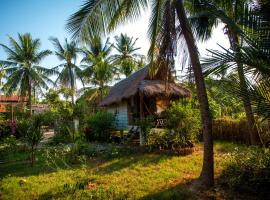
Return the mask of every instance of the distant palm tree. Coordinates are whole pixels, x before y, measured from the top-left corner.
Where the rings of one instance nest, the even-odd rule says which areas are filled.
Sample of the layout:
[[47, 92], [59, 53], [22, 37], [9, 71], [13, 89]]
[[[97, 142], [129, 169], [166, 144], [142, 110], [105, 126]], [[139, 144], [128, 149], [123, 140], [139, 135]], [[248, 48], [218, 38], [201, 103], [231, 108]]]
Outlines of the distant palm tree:
[[130, 37], [126, 34], [122, 34], [121, 32], [120, 36], [115, 36], [116, 44], [115, 42], [114, 47], [117, 51], [119, 53], [112, 56], [115, 65], [119, 66], [120, 69], [119, 69], [121, 73], [125, 75], [127, 77], [133, 72], [140, 67], [139, 65], [144, 56], [136, 53], [136, 51], [140, 49], [135, 47], [137, 39], [137, 37], [134, 41], [133, 37]]
[[71, 98], [72, 98], [72, 102], [73, 106], [75, 104], [76, 84], [76, 80], [79, 79], [82, 81], [81, 76], [81, 70], [76, 64], [76, 62], [77, 56], [80, 51], [75, 41], [68, 42], [66, 38], [63, 46], [57, 38], [51, 37], [50, 39], [52, 42], [55, 48], [55, 54], [62, 63], [54, 68], [55, 70], [61, 68], [62, 68], [60, 73], [55, 82], [59, 82], [63, 86], [69, 87], [71, 89], [72, 93]]
[[46, 57], [52, 53], [48, 50], [40, 51], [39, 50], [41, 43], [39, 39], [32, 39], [31, 35], [27, 33], [23, 35], [18, 34], [18, 42], [13, 38], [9, 36], [10, 47], [3, 44], [0, 44], [6, 52], [8, 56], [6, 61], [0, 61], [0, 62], [4, 67], [7, 78], [7, 82], [3, 86], [4, 90], [9, 94], [16, 91], [22, 97], [28, 95], [28, 104], [31, 116], [32, 98], [32, 91], [34, 87], [41, 89], [48, 89], [47, 83], [54, 83], [47, 77], [57, 73], [55, 70], [46, 68], [40, 66], [40, 62]]
[[[175, 47], [177, 46], [180, 32], [182, 37], [183, 35], [189, 54], [190, 60], [194, 74], [197, 92], [200, 105], [204, 145], [204, 154], [201, 178], [202, 185], [206, 187], [210, 187], [214, 185], [213, 149], [212, 128], [212, 123], [204, 80], [195, 39], [192, 32], [189, 22], [187, 18], [184, 5], [183, 0], [98, 0], [87, 0], [79, 10], [70, 17], [67, 26], [69, 31], [72, 32], [75, 37], [79, 37], [83, 40], [94, 34], [106, 33], [106, 31], [114, 30], [117, 25], [126, 21], [135, 19], [141, 15], [142, 11], [150, 5], [151, 11], [149, 34], [151, 42], [149, 54], [151, 57], [153, 63], [154, 58], [158, 57], [157, 64], [167, 73], [161, 73], [165, 78], [170, 76], [169, 70], [173, 63], [173, 59], [175, 55]], [[158, 55], [154, 55], [154, 49], [158, 49]]]
[[98, 90], [102, 99], [103, 98], [104, 90], [108, 82], [112, 81], [113, 78], [115, 74], [115, 67], [111, 64], [111, 60], [110, 53], [112, 49], [112, 45], [109, 44], [109, 40], [108, 38], [104, 44], [99, 36], [93, 36], [95, 37], [89, 39], [86, 43], [87, 47], [83, 48], [82, 52], [84, 56], [81, 62], [84, 69], [82, 73], [84, 78], [85, 83], [90, 83], [96, 86], [98, 86]]

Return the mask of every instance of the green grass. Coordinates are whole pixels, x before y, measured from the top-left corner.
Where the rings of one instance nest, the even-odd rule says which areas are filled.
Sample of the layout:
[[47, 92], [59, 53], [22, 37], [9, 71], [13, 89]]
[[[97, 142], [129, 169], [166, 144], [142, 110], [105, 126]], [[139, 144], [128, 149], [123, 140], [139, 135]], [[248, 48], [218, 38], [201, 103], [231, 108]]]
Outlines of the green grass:
[[[115, 158], [102, 157], [94, 158], [88, 158], [86, 166], [82, 167], [78, 166], [70, 169], [53, 170], [46, 167], [45, 163], [40, 153], [38, 153], [39, 160], [34, 167], [30, 167], [26, 162], [8, 162], [4, 164], [0, 164], [0, 199], [180, 199], [196, 199], [193, 195], [187, 188], [186, 182], [196, 179], [199, 176], [202, 164], [202, 155], [201, 146], [199, 145], [194, 153], [186, 156], [177, 156], [148, 153], [132, 153], [127, 156], [119, 156]], [[227, 157], [227, 153], [237, 146], [236, 144], [218, 142], [215, 146], [215, 171], [218, 176], [222, 170]], [[9, 153], [13, 155], [6, 155], [6, 159], [23, 160], [27, 155], [21, 152], [20, 154], [16, 153]]]

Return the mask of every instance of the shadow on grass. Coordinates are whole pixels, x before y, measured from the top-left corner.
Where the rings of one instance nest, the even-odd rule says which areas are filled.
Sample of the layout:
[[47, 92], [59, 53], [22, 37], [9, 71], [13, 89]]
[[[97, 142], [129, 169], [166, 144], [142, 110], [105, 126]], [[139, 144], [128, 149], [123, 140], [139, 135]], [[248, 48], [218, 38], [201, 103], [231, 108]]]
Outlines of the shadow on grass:
[[140, 198], [140, 191], [133, 190], [132, 192], [128, 190], [122, 191], [117, 190], [113, 187], [107, 188], [106, 189], [101, 186], [97, 186], [96, 188], [92, 189], [87, 188], [87, 186], [79, 188], [79, 183], [84, 183], [85, 180], [82, 180], [73, 185], [64, 185], [61, 187], [54, 188], [47, 192], [39, 196], [38, 198], [43, 200], [48, 199], [63, 199], [70, 198], [89, 199], [89, 198], [98, 200], [111, 199], [118, 199], [116, 200], [124, 199], [128, 199], [151, 200], [185, 200], [194, 199], [195, 195], [190, 192], [188, 187], [185, 183], [181, 184], [158, 191], [154, 193], [150, 193]]
[[94, 169], [94, 171], [98, 174], [107, 174], [127, 168], [131, 169], [139, 165], [140, 165], [145, 167], [152, 164], [157, 164], [161, 162], [164, 162], [172, 157], [173, 156], [168, 155], [156, 154], [144, 153], [140, 153], [138, 154], [132, 154], [129, 156], [123, 156], [109, 160], [108, 162], [109, 164], [105, 162], [99, 166]]

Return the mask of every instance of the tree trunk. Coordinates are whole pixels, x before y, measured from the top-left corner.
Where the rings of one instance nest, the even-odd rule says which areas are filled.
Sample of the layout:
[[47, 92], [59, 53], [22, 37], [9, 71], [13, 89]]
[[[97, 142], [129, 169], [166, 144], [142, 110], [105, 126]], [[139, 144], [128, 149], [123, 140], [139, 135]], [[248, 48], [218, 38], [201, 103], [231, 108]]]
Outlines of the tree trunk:
[[247, 85], [244, 72], [243, 65], [241, 61], [240, 49], [239, 48], [240, 45], [239, 38], [235, 32], [229, 28], [228, 29], [228, 35], [231, 47], [234, 51], [236, 53], [237, 63], [237, 70], [239, 78], [240, 84], [241, 95], [244, 107], [247, 120], [249, 129], [250, 141], [252, 145], [261, 145], [260, 137], [259, 136], [254, 117], [247, 88]]
[[29, 111], [30, 117], [32, 114], [32, 97], [31, 99], [32, 93], [32, 87], [31, 80], [29, 80], [28, 96]]
[[195, 78], [196, 86], [197, 93], [200, 105], [200, 109], [202, 125], [204, 146], [203, 159], [203, 164], [200, 179], [202, 186], [206, 187], [206, 188], [214, 186], [214, 161], [213, 148], [212, 125], [212, 121], [210, 113], [208, 100], [202, 70], [199, 59], [197, 46], [188, 21], [187, 18], [182, 0], [175, 0], [177, 14], [180, 24], [188, 49]]
[[31, 151], [31, 166], [33, 167], [35, 160], [34, 146], [32, 144]]

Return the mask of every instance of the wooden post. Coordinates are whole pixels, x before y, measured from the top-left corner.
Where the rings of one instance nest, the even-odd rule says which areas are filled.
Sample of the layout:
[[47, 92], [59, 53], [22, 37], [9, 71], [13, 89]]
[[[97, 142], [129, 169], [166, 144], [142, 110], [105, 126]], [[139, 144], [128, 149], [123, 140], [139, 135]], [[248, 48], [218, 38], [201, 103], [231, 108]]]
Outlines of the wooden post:
[[143, 119], [144, 118], [143, 105], [143, 95], [140, 91], [139, 93], [140, 101], [140, 119]]
[[[139, 93], [140, 101], [140, 119], [141, 121], [144, 117], [143, 104], [144, 104], [143, 99], [143, 95], [140, 91]], [[140, 136], [140, 146], [144, 146], [144, 142], [145, 138], [144, 137], [144, 132], [143, 134], [142, 130], [140, 126], [140, 132], [139, 130]]]
[[11, 116], [12, 114], [11, 118], [12, 116], [12, 122], [14, 119], [14, 115], [13, 104], [11, 102]]

